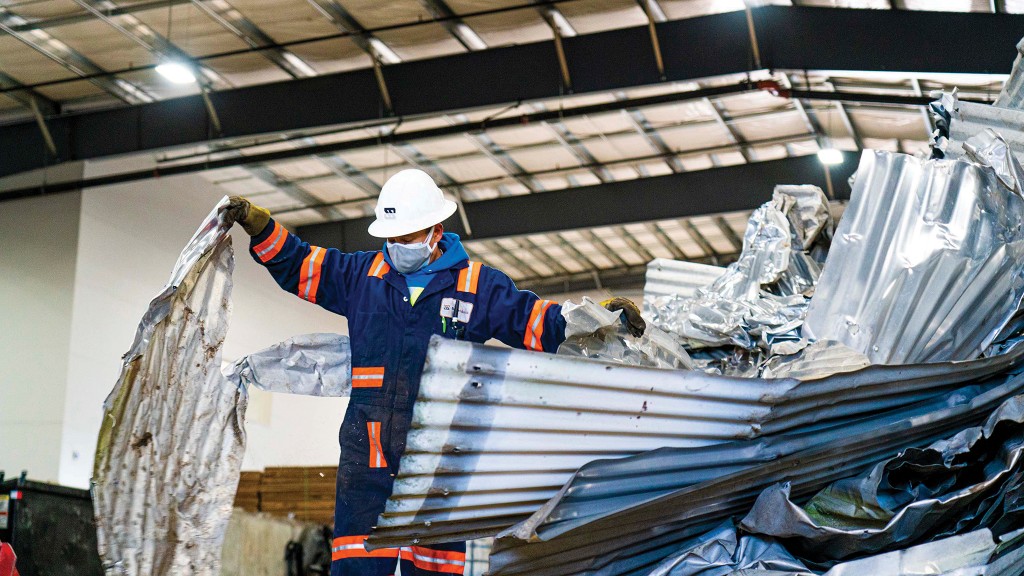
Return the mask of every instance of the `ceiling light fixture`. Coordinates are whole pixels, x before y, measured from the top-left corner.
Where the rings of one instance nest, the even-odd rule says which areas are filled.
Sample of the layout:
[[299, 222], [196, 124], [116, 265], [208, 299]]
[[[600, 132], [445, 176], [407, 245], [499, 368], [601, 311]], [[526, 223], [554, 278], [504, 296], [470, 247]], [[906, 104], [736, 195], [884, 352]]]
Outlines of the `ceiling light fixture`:
[[830, 147], [820, 148], [817, 154], [819, 161], [826, 166], [842, 164], [844, 161], [844, 155], [840, 150]]
[[161, 64], [156, 67], [157, 72], [169, 81], [175, 84], [184, 84], [195, 83], [197, 80], [196, 76], [188, 66], [179, 62], [170, 61]]

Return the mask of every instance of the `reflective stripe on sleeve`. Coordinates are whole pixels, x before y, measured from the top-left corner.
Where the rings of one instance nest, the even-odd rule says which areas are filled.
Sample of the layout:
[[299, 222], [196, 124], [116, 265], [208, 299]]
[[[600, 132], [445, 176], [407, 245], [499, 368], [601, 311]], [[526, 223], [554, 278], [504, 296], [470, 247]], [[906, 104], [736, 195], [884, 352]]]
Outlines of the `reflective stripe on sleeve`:
[[381, 446], [380, 435], [381, 423], [369, 421], [367, 424], [370, 453], [369, 458], [369, 468], [383, 468], [388, 466]]
[[535, 303], [526, 327], [524, 339], [524, 345], [526, 349], [536, 351], [543, 351], [541, 340], [544, 329], [544, 320], [547, 309], [555, 303], [551, 301], [538, 299]]
[[377, 254], [371, 264], [368, 274], [368, 276], [373, 277], [381, 278], [390, 271], [390, 266], [384, 259], [383, 252]]
[[352, 367], [352, 388], [378, 388], [383, 386], [384, 367]]
[[251, 248], [253, 252], [261, 262], [266, 263], [275, 257], [282, 249], [288, 236], [288, 232], [285, 228], [275, 221], [271, 234], [262, 242]]
[[322, 264], [327, 250], [321, 247], [311, 246], [311, 251], [303, 261], [302, 265], [299, 272], [300, 279], [297, 291], [298, 296], [312, 303], [316, 303], [316, 297], [317, 291], [320, 281]]
[[469, 261], [468, 266], [460, 271], [456, 287], [457, 291], [475, 294], [477, 293], [481, 264], [477, 262]]

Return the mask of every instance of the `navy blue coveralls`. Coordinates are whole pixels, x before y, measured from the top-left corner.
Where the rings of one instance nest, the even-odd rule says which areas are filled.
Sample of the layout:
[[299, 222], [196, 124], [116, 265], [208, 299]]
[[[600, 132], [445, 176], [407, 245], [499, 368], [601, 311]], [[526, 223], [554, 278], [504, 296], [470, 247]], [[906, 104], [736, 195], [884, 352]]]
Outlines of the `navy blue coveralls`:
[[390, 496], [411, 421], [413, 408], [431, 334], [481, 343], [493, 337], [516, 348], [554, 352], [564, 339], [565, 323], [559, 304], [544, 300], [531, 292], [518, 290], [510, 278], [502, 272], [468, 260], [458, 236], [445, 233], [440, 242], [442, 252], [462, 255], [455, 265], [437, 272], [412, 306], [405, 278], [390, 266], [385, 252], [345, 252], [308, 245], [272, 219], [266, 228], [251, 240], [251, 252], [256, 261], [264, 265], [283, 289], [348, 318], [352, 352], [352, 394], [339, 435], [341, 454], [337, 480], [331, 575], [387, 576], [394, 574], [396, 563], [401, 560], [402, 574], [463, 574], [466, 544], [458, 543], [367, 551], [363, 543]]

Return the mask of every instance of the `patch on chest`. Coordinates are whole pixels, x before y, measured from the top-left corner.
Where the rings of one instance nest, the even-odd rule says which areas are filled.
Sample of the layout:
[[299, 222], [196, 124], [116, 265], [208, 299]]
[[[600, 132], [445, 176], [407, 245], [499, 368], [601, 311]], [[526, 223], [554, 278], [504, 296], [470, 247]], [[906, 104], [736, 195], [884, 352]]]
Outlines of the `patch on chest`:
[[445, 318], [450, 318], [458, 322], [465, 323], [469, 323], [474, 305], [471, 303], [462, 301], [452, 298], [444, 298], [441, 304], [440, 315]]

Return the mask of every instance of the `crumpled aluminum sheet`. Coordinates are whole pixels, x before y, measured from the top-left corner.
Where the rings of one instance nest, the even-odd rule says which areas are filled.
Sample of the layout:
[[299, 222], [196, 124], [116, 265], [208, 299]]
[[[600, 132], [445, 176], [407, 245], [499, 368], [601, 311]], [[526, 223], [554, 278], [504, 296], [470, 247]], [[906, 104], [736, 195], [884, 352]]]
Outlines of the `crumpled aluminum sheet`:
[[833, 225], [828, 202], [823, 192], [815, 186], [777, 186], [773, 194], [773, 200], [759, 207], [750, 217], [739, 259], [711, 284], [698, 290], [694, 299], [678, 295], [645, 297], [648, 315], [654, 325], [681, 338], [693, 347], [733, 345], [748, 349], [761, 348], [774, 353], [794, 353], [804, 345], [799, 331], [807, 304], [807, 299], [813, 292], [830, 239]]
[[973, 524], [986, 513], [1000, 491], [1006, 489], [1009, 477], [1024, 472], [1024, 396], [1014, 396], [994, 411], [983, 426], [968, 428], [950, 438], [941, 440], [924, 449], [908, 448], [895, 457], [881, 462], [860, 476], [838, 481], [813, 497], [803, 508], [791, 502], [789, 485], [779, 484], [764, 491], [739, 526], [746, 531], [786, 539], [790, 548], [801, 557], [820, 563], [842, 560], [857, 555], [904, 547], [908, 544], [962, 532], [965, 525]]
[[1013, 64], [1010, 76], [1004, 83], [1003, 87], [994, 104], [1002, 108], [1024, 109], [1024, 38], [1016, 46], [1018, 54]]
[[969, 138], [963, 145], [966, 156], [971, 160], [983, 166], [991, 166], [996, 175], [1004, 186], [1018, 195], [1024, 194], [1024, 171], [1005, 140], [993, 129], [989, 128]]
[[754, 536], [739, 537], [732, 521], [727, 521], [697, 539], [692, 545], [684, 547], [683, 551], [658, 565], [648, 576], [728, 576], [739, 571], [762, 573], [767, 571], [804, 574], [808, 573], [806, 566], [787, 551], [785, 547], [771, 539]]
[[210, 214], [179, 257], [167, 287], [150, 303], [124, 362], [120, 378], [104, 404], [105, 412], [95, 459], [93, 495], [99, 550], [108, 575], [218, 575], [221, 546], [231, 511], [244, 449], [244, 415], [247, 401], [243, 392], [225, 380], [221, 372], [221, 350], [229, 319], [233, 257], [227, 225], [221, 215], [226, 205], [226, 197]]
[[1023, 349], [1015, 348], [1007, 355], [972, 362], [871, 368], [812, 381], [725, 378], [696, 372], [635, 367], [436, 339], [430, 345], [412, 425], [392, 497], [369, 540], [373, 546], [390, 546], [486, 537], [527, 518], [555, 494], [580, 466], [601, 458], [618, 458], [666, 446], [702, 446], [798, 429], [816, 423], [868, 414], [911, 405], [962, 386], [963, 382], [999, 373], [1020, 360]]
[[238, 361], [226, 371], [225, 378], [242, 388], [249, 385], [265, 391], [325, 397], [349, 397], [351, 390], [351, 350], [349, 337], [331, 333], [317, 333], [296, 336], [245, 357]]
[[557, 353], [628, 365], [675, 369], [690, 369], [693, 365], [685, 349], [672, 337], [654, 326], [648, 325], [642, 337], [633, 337], [621, 320], [622, 310], [610, 311], [585, 296], [581, 305], [567, 301], [562, 307], [562, 314], [566, 321], [566, 339], [559, 347]]
[[[781, 481], [791, 481], [796, 497], [808, 497], [829, 484], [889, 456], [900, 447], [925, 445], [949, 435], [950, 431], [975, 424], [1005, 400], [1024, 391], [1024, 376], [1012, 375], [981, 384], [984, 389], [980, 394], [924, 414], [918, 414], [890, 423], [847, 434], [840, 428], [821, 443], [788, 455], [765, 454], [756, 446], [754, 456], [765, 460], [754, 466], [734, 471], [634, 504], [625, 503], [610, 514], [553, 536], [527, 531], [525, 535], [512, 528], [498, 539], [490, 557], [491, 575], [531, 574], [535, 576], [582, 574], [614, 575], [643, 573], [675, 552], [691, 538], [704, 532], [731, 515], [746, 512], [763, 489]], [[698, 466], [697, 462], [711, 463], [701, 450], [680, 452], [679, 467]], [[639, 467], [633, 471], [637, 491], [643, 490], [645, 476]], [[860, 372], [872, 371], [881, 368], [874, 366]]]
[[795, 355], [787, 356], [774, 356], [765, 363], [761, 371], [761, 377], [768, 379], [775, 378], [795, 378], [801, 380], [813, 380], [840, 373], [856, 371], [865, 368], [871, 364], [866, 356], [839, 343], [828, 341], [817, 341], [807, 346]]
[[[730, 521], [705, 534], [657, 567], [648, 576], [815, 576], [823, 573], [807, 567], [774, 539], [757, 535], [739, 536]], [[838, 565], [825, 572], [823, 576], [913, 576], [945, 574], [967, 576], [995, 575], [988, 568], [999, 570], [1006, 560], [996, 561], [992, 559], [997, 547], [990, 530], [983, 529], [977, 531]]]
[[900, 364], [972, 359], [982, 353], [1016, 311], [1024, 293], [1024, 199], [1003, 187], [994, 171], [962, 160], [922, 160], [904, 154], [867, 150], [862, 155], [851, 199], [837, 231], [830, 253], [807, 312], [804, 332], [815, 339], [837, 341], [868, 356], [874, 364]]

